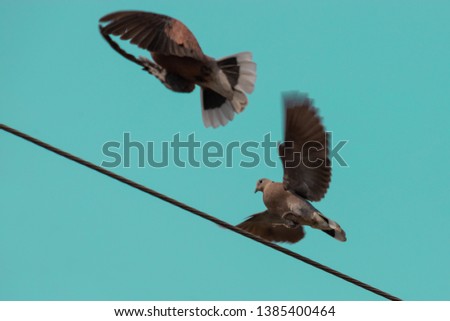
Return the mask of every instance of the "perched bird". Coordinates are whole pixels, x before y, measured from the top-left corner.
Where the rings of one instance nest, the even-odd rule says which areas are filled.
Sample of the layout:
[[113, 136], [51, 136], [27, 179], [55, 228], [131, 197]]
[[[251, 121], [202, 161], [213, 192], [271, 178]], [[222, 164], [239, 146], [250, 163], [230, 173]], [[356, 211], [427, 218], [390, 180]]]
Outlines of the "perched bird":
[[[197, 84], [201, 87], [202, 115], [205, 127], [216, 127], [225, 125], [234, 118], [234, 114], [242, 112], [248, 103], [246, 95], [253, 91], [256, 78], [256, 65], [252, 60], [252, 53], [244, 52], [222, 58], [217, 60], [204, 54], [194, 35], [182, 22], [170, 17], [154, 13], [135, 11], [120, 11], [106, 15], [100, 19], [100, 30], [102, 35], [113, 48], [126, 58], [142, 66], [147, 71], [155, 76], [168, 88], [176, 92], [192, 92]], [[125, 52], [111, 39], [110, 35], [119, 36], [123, 40], [127, 40], [141, 48], [149, 51], [155, 63], [144, 57], [137, 58]]]
[[263, 212], [253, 215], [237, 226], [253, 234], [261, 237], [269, 241], [295, 243], [302, 239], [305, 234], [302, 226], [307, 225], [320, 230], [340, 241], [346, 241], [346, 234], [336, 222], [324, 216], [321, 212], [311, 205], [309, 201], [318, 201], [323, 198], [328, 188], [331, 177], [331, 169], [329, 165], [327, 135], [312, 101], [304, 95], [292, 94], [284, 97], [285, 121], [285, 132], [284, 143], [279, 145], [279, 154], [283, 165], [284, 173], [283, 182], [276, 182], [263, 178], [257, 181], [255, 193], [259, 191], [263, 193], [263, 201], [267, 209]]

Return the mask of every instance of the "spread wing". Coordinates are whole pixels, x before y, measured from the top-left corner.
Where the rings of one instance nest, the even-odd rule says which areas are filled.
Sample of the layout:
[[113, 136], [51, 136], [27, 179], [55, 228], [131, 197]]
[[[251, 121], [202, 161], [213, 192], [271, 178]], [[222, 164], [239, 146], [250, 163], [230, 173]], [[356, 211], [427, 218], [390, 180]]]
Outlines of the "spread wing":
[[123, 40], [130, 40], [131, 44], [135, 44], [141, 48], [149, 51], [167, 55], [173, 55], [181, 57], [191, 57], [197, 59], [202, 59], [204, 55], [195, 37], [189, 29], [181, 22], [173, 18], [163, 15], [152, 13], [137, 11], [120, 11], [106, 15], [100, 19], [100, 23], [106, 23], [103, 30], [106, 34], [111, 34], [119, 37]]
[[270, 214], [268, 210], [251, 216], [245, 221], [236, 226], [250, 233], [272, 242], [282, 242], [295, 243], [302, 239], [305, 234], [302, 226], [295, 224], [292, 222], [284, 219], [277, 215]]
[[279, 145], [279, 152], [284, 171], [283, 182], [285, 189], [306, 199], [313, 201], [318, 201], [324, 196], [328, 188], [331, 178], [331, 169], [328, 154], [329, 149], [327, 135], [312, 101], [304, 95], [296, 94], [291, 94], [284, 97], [285, 119], [285, 132], [284, 143]]

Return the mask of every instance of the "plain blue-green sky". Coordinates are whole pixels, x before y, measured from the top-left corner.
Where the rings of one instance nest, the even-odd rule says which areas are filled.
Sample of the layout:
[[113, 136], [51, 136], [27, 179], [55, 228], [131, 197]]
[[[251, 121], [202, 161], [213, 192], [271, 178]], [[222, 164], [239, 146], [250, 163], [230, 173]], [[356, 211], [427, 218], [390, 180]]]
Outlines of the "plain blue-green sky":
[[[449, 171], [450, 18], [449, 1], [154, 1], [2, 1], [0, 5], [0, 121], [100, 165], [102, 160], [101, 145], [107, 141], [119, 140], [126, 131], [137, 141], [167, 141], [178, 131], [183, 138], [193, 131], [200, 142], [259, 141], [267, 131], [278, 141], [282, 136], [281, 91], [302, 90], [313, 98], [335, 140], [346, 139], [350, 141], [341, 153], [351, 167], [334, 166], [332, 182], [325, 198], [314, 206], [340, 223], [347, 233], [348, 242], [340, 243], [318, 231], [306, 227], [306, 239], [286, 247], [407, 300], [450, 300]], [[0, 300], [376, 300], [380, 297], [263, 246], [3, 132], [0, 132]], [[180, 19], [194, 32], [207, 55], [219, 57], [250, 49], [258, 66], [258, 79], [247, 109], [225, 128], [204, 129], [201, 119], [199, 91], [187, 95], [170, 92], [155, 79], [113, 51], [100, 37], [96, 23], [102, 15], [127, 8], [163, 13]], [[231, 168], [138, 168], [134, 162], [130, 168], [117, 167], [114, 171], [234, 224], [264, 208], [260, 194], [252, 194], [258, 177], [281, 180], [281, 167]]]

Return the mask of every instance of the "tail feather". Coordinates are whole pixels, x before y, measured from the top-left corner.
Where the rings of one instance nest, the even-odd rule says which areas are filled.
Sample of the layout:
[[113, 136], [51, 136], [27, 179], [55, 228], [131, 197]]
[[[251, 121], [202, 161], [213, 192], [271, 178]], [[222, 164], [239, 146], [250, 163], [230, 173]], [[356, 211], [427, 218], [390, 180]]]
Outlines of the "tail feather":
[[253, 92], [256, 79], [256, 65], [252, 60], [252, 54], [249, 52], [244, 52], [225, 57], [216, 62], [225, 75], [233, 91], [233, 98], [228, 99], [211, 89], [202, 87], [201, 91], [202, 101], [202, 114], [205, 127], [216, 127], [225, 125], [234, 118], [234, 114], [242, 112], [248, 104], [248, 100], [246, 94]]
[[226, 125], [228, 122], [234, 118], [234, 109], [232, 103], [224, 97], [210, 89], [201, 87], [202, 114], [203, 120], [205, 127], [211, 127], [215, 128]]
[[244, 52], [222, 58], [217, 61], [218, 65], [227, 77], [233, 89], [237, 89], [238, 90], [249, 94], [253, 92], [256, 79], [256, 64], [252, 60], [252, 56], [251, 52]]
[[242, 91], [236, 90], [235, 89], [233, 98], [231, 101], [232, 106], [236, 113], [238, 113], [242, 112], [248, 103], [248, 100], [246, 96]]
[[317, 222], [317, 226], [312, 226], [319, 229], [320, 229], [325, 233], [338, 240], [344, 242], [347, 240], [345, 231], [341, 228], [339, 224], [332, 220], [324, 216], [323, 214], [316, 212], [315, 215], [316, 213], [315, 221]]
[[236, 113], [239, 113], [243, 111], [248, 103], [246, 95], [252, 93], [254, 89], [256, 78], [256, 65], [252, 60], [252, 56], [251, 52], [243, 52], [237, 54], [225, 57], [217, 61], [218, 65], [226, 76], [234, 92], [234, 95], [232, 101], [232, 105]]

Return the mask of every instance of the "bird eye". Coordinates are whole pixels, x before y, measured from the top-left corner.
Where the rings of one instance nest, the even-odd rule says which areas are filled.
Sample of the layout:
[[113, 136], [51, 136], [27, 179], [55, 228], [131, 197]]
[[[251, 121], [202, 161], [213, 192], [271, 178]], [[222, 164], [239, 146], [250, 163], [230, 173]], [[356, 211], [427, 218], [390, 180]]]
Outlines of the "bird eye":
[[260, 181], [257, 183], [261, 184], [262, 182], [262, 180], [258, 180]]

